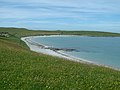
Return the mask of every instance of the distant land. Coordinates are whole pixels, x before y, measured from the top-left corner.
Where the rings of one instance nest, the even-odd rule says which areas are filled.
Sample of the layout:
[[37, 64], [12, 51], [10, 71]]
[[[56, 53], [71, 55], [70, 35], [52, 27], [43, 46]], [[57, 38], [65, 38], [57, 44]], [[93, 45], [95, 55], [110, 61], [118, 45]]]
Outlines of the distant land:
[[120, 37], [120, 33], [105, 32], [99, 31], [82, 31], [84, 30], [76, 31], [70, 31], [62, 30], [58, 30], [54, 31], [56, 30], [51, 31], [45, 30], [31, 30], [23, 28], [9, 28], [1, 27], [0, 30], [0, 32], [7, 32], [11, 34], [13, 34], [20, 37], [25, 36], [41, 35], [78, 35], [85, 36], [100, 37]]

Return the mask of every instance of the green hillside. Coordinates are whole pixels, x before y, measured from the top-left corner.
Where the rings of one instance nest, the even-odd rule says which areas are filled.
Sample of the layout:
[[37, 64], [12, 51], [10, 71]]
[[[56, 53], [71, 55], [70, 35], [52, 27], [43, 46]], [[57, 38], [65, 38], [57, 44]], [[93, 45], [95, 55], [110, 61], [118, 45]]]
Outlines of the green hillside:
[[120, 71], [118, 71], [111, 69], [94, 65], [86, 64], [79, 63], [67, 60], [54, 57], [48, 55], [40, 54], [30, 51], [26, 45], [20, 39], [21, 36], [32, 35], [38, 35], [38, 34], [42, 35], [43, 33], [50, 34], [59, 34], [56, 30], [56, 32], [33, 31], [31, 31], [24, 29], [19, 29], [13, 28], [15, 29], [3, 28], [5, 29], [0, 29], [0, 31], [9, 32], [11, 35], [8, 37], [0, 37], [0, 90], [19, 90], [17, 89], [24, 90], [120, 90]]
[[24, 36], [39, 35], [75, 35], [90, 36], [98, 36], [96, 37], [100, 36], [99, 37], [105, 36], [109, 36], [114, 37], [119, 36], [120, 38], [120, 33], [115, 33], [107, 32], [93, 31], [81, 31], [83, 30], [79, 31], [62, 31], [58, 30], [56, 31], [52, 31], [38, 30], [30, 30], [23, 28], [0, 28], [0, 32], [9, 32], [11, 34], [15, 35], [19, 37]]

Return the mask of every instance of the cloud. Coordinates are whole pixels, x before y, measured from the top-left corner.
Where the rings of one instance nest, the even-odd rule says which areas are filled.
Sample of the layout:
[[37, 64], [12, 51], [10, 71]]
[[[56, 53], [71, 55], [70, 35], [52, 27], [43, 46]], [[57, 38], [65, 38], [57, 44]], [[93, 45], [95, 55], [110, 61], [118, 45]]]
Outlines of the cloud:
[[93, 29], [98, 27], [102, 29], [103, 27], [107, 29], [109, 24], [110, 27], [118, 27], [120, 24], [120, 9], [119, 11], [120, 5], [120, 1], [118, 0], [63, 0], [65, 1], [61, 0], [0, 0], [0, 22], [1, 22], [0, 26], [5, 26], [9, 25], [13, 26], [19, 26], [23, 25], [25, 27], [29, 28], [29, 26], [33, 28], [34, 29], [37, 25], [37, 28], [41, 29], [41, 26], [39, 25], [45, 26], [46, 26], [51, 29], [60, 28], [66, 28], [67, 30], [67, 27], [71, 29], [84, 29], [90, 28], [88, 29]]

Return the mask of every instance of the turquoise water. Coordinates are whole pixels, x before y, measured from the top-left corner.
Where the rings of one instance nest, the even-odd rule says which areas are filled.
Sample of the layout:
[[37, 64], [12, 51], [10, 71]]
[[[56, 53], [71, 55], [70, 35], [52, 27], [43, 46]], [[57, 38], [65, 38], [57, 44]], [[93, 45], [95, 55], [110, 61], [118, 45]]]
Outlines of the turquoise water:
[[32, 40], [37, 42], [41, 44], [43, 44], [47, 46], [51, 46], [57, 48], [64, 48], [75, 49], [78, 51], [66, 52], [65, 53], [71, 56], [78, 57], [76, 58], [81, 58], [94, 62], [98, 64], [101, 64], [113, 67], [114, 68], [119, 68], [120, 70], [120, 37], [94, 37], [72, 36], [49, 36], [45, 37], [36, 37], [32, 39]]

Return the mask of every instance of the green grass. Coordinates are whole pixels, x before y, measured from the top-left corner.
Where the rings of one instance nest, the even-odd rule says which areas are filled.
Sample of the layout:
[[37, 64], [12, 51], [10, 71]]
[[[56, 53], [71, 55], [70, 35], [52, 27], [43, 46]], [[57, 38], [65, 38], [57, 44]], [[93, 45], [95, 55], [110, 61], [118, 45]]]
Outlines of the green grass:
[[9, 38], [0, 38], [0, 90], [19, 90], [17, 89], [24, 90], [120, 90], [120, 71], [118, 71], [111, 69], [94, 65], [84, 64], [71, 61], [50, 56], [49, 55], [39, 54], [31, 51], [27, 48], [26, 47], [24, 43], [22, 44], [21, 45], [18, 39], [20, 39], [11, 35]]

